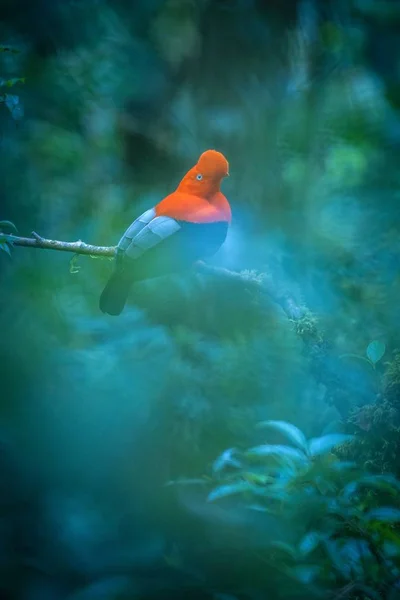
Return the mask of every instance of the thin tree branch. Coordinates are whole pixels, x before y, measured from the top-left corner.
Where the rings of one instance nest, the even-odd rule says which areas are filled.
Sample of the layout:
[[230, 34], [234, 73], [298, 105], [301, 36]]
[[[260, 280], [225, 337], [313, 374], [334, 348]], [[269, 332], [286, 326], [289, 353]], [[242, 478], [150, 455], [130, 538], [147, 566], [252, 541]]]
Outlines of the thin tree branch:
[[9, 234], [4, 235], [5, 239], [14, 246], [21, 246], [42, 249], [59, 250], [57, 251], [71, 252], [76, 254], [98, 256], [109, 257], [113, 258], [116, 254], [116, 247], [112, 246], [99, 246], [87, 244], [80, 240], [73, 242], [67, 242], [43, 238], [35, 232], [32, 232], [32, 238], [21, 237]]

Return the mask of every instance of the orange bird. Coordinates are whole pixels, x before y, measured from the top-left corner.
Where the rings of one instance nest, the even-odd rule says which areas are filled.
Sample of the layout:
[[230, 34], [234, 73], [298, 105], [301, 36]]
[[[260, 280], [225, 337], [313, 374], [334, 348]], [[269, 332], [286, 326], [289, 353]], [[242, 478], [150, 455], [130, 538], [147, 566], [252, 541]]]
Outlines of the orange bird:
[[111, 315], [119, 315], [125, 306], [132, 284], [138, 281], [188, 269], [195, 261], [214, 255], [224, 242], [231, 220], [231, 209], [228, 201], [220, 190], [222, 179], [229, 175], [229, 164], [223, 154], [214, 150], [207, 150], [199, 158], [197, 164], [188, 171], [175, 191], [166, 197], [154, 207], [146, 211], [131, 224], [118, 243], [116, 266], [100, 297], [100, 310]]

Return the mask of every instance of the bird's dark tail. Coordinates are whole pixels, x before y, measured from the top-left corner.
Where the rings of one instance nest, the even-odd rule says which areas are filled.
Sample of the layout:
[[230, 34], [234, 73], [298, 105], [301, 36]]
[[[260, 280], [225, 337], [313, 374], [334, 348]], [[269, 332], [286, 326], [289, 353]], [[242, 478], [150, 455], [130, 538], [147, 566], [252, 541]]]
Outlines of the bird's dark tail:
[[129, 277], [122, 269], [117, 269], [112, 273], [100, 297], [99, 305], [101, 312], [114, 316], [120, 315], [124, 308], [133, 282], [131, 277]]

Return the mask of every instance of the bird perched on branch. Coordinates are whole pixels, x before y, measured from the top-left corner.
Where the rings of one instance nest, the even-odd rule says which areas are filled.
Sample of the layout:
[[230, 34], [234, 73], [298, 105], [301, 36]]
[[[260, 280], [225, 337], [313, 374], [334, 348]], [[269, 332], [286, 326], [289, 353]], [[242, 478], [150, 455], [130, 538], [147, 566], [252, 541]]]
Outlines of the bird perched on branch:
[[100, 297], [100, 310], [111, 315], [119, 315], [123, 310], [133, 283], [170, 273], [174, 273], [187, 269], [196, 261], [214, 255], [224, 242], [231, 222], [231, 209], [228, 201], [220, 190], [222, 179], [229, 175], [229, 164], [223, 154], [214, 150], [207, 150], [199, 158], [197, 164], [188, 171], [175, 191], [136, 219], [125, 232], [118, 244], [115, 268], [108, 281]]

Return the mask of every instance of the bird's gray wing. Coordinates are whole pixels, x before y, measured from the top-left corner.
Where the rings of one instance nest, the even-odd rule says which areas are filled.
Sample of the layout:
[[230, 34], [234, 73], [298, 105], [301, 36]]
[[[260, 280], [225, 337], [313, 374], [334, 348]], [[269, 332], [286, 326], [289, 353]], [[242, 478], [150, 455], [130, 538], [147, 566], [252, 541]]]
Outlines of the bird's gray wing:
[[175, 219], [164, 216], [157, 217], [155, 209], [152, 208], [141, 215], [130, 225], [120, 240], [117, 247], [120, 254], [123, 254], [132, 259], [136, 259], [148, 250], [172, 235], [181, 229], [181, 225]]

